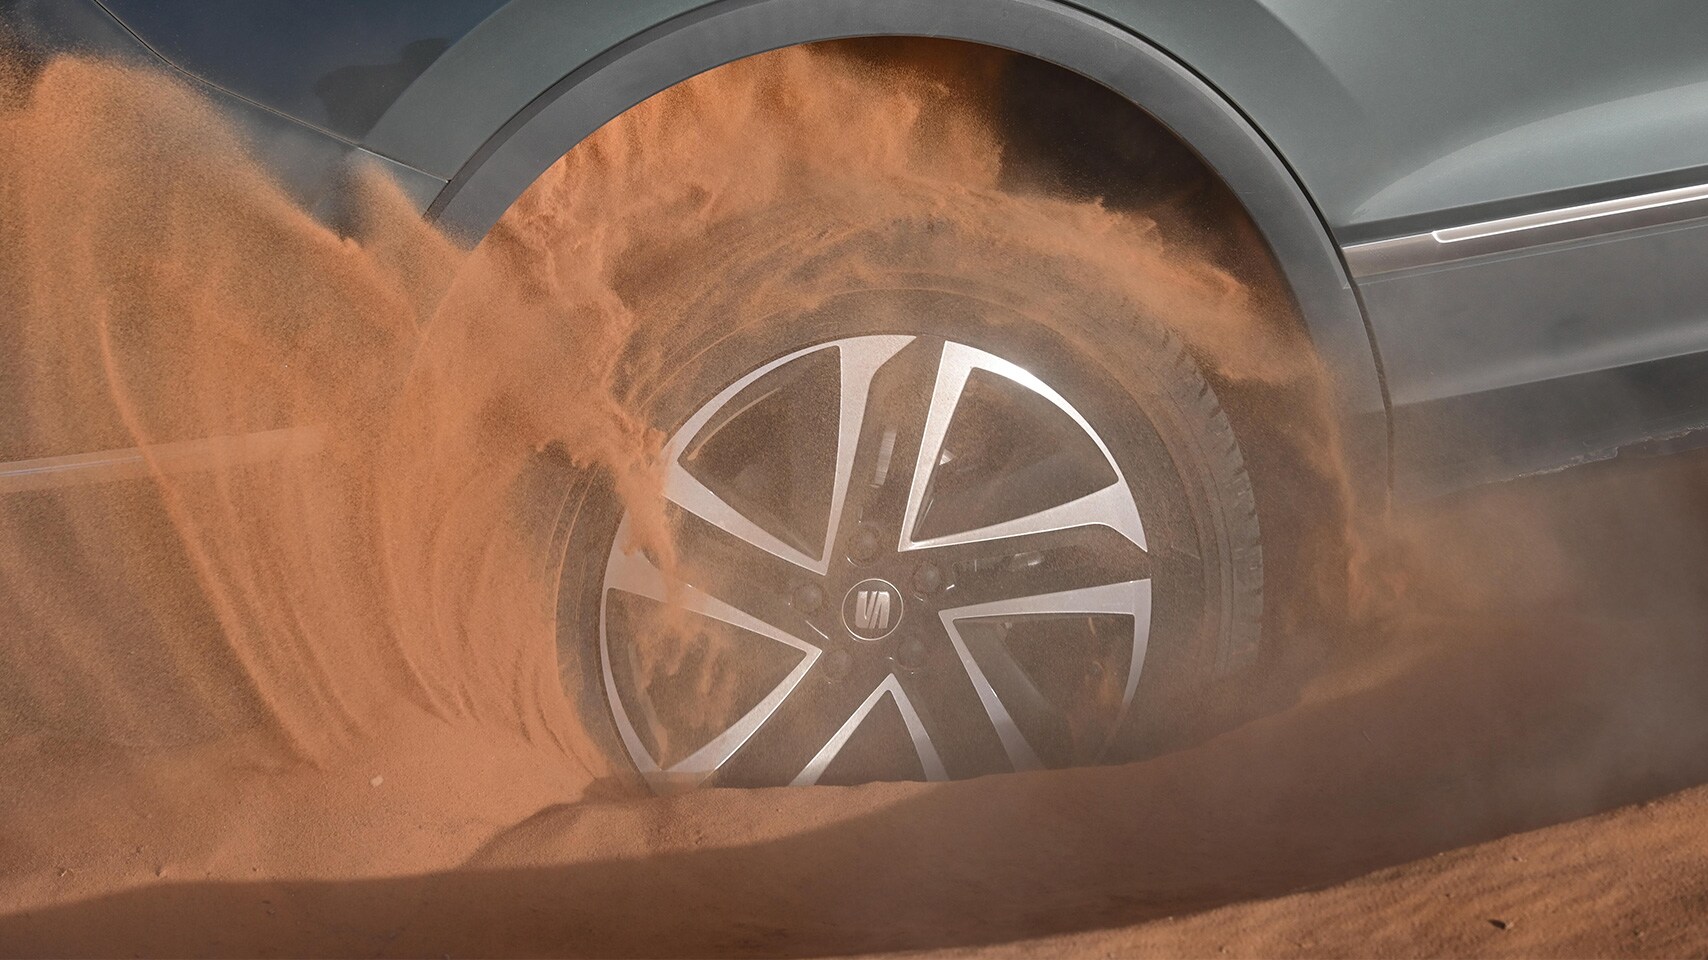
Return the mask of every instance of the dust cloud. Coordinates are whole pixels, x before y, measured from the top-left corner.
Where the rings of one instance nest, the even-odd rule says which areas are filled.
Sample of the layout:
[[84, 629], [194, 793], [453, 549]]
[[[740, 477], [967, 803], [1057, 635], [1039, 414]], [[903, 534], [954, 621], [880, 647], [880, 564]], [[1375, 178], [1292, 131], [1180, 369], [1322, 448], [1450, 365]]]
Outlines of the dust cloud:
[[[13, 478], [0, 499], [0, 850], [0, 952], [11, 954], [801, 954], [960, 947], [1126, 927], [1279, 896], [1702, 783], [1707, 646], [1680, 641], [1700, 634], [1700, 474], [1640, 473], [1628, 514], [1607, 514], [1604, 492], [1557, 485], [1553, 514], [1518, 487], [1372, 528], [1348, 504], [1320, 373], [1264, 274], [1196, 234], [1192, 197], [1132, 210], [1014, 184], [986, 101], [1001, 61], [958, 48], [921, 45], [879, 62], [869, 48], [784, 50], [697, 77], [615, 120], [551, 169], [473, 252], [462, 251], [419, 220], [386, 182], [355, 183], [348, 234], [334, 232], [287, 201], [230, 129], [190, 91], [160, 76], [72, 56], [0, 73], [0, 444], [6, 461], [139, 449], [125, 479], [64, 486]], [[1326, 506], [1327, 527], [1294, 551], [1273, 631], [1324, 630], [1320, 595], [1358, 585], [1323, 674], [1288, 693], [1289, 707], [1187, 750], [1132, 765], [955, 783], [641, 797], [587, 734], [555, 651], [556, 526], [568, 477], [597, 476], [631, 512], [631, 533], [669, 565], [673, 539], [659, 502], [662, 437], [649, 426], [659, 390], [684, 365], [682, 317], [714, 317], [761, 334], [858, 286], [885, 266], [845, 255], [876, 228], [900, 220], [990, 239], [968, 272], [1002, 271], [1012, 238], [1071, 277], [1095, 277], [1135, 312], [1167, 321], [1232, 393], [1286, 397], [1289, 428], [1270, 439]], [[1670, 542], [1608, 556], [1622, 525], [1687, 506]], [[1211, 953], [1214, 928], [1169, 949]], [[1284, 952], [1280, 931], [1241, 950]], [[1630, 590], [1652, 602], [1636, 621]]]

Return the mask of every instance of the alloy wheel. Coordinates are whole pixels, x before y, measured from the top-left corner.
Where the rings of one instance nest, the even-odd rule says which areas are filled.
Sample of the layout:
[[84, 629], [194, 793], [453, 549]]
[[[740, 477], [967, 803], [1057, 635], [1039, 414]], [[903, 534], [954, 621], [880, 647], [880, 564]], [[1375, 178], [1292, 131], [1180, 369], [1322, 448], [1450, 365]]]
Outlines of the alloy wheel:
[[689, 416], [672, 438], [664, 492], [678, 540], [672, 565], [632, 545], [627, 516], [618, 526], [600, 588], [599, 651], [603, 685], [619, 737], [638, 770], [659, 791], [698, 785], [801, 785], [889, 779], [940, 779], [1095, 762], [1108, 746], [1134, 697], [1151, 628], [1151, 561], [1138, 501], [1106, 440], [1063, 394], [1022, 366], [966, 343], [924, 336], [870, 334], [822, 343], [781, 356], [729, 384]]

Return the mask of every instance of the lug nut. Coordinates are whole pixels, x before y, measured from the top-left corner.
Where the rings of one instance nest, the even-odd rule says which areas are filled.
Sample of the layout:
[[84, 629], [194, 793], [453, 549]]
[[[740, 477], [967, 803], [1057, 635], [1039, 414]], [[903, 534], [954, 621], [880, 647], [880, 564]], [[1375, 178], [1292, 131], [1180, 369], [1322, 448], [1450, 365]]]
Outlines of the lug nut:
[[850, 538], [849, 547], [849, 555], [857, 562], [868, 562], [876, 556], [879, 549], [879, 540], [877, 535], [870, 527], [859, 527]]
[[797, 610], [805, 614], [810, 614], [819, 610], [823, 603], [824, 597], [822, 588], [816, 584], [805, 584], [796, 588], [793, 595], [793, 604]]
[[918, 669], [924, 665], [926, 658], [927, 651], [924, 643], [916, 637], [910, 637], [901, 644], [896, 653], [896, 662], [907, 669]]
[[852, 666], [852, 656], [845, 650], [838, 649], [833, 651], [826, 656], [824, 663], [827, 679], [833, 682], [839, 682], [847, 676]]
[[917, 595], [922, 596], [928, 596], [935, 593], [942, 587], [943, 577], [941, 569], [934, 563], [926, 562], [917, 567], [913, 575], [912, 585]]

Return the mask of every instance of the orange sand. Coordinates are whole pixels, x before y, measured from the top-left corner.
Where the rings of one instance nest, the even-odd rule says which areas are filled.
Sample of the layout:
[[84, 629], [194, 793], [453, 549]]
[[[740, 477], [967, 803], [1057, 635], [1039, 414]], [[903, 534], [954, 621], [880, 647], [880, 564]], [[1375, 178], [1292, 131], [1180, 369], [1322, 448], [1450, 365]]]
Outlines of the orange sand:
[[[474, 254], [460, 253], [414, 219], [384, 184], [365, 185], [359, 238], [339, 237], [285, 202], [206, 107], [172, 82], [78, 59], [55, 61], [33, 82], [0, 70], [0, 398], [7, 460], [293, 427], [325, 430], [319, 454], [285, 463], [182, 475], [158, 458], [144, 480], [0, 497], [0, 955], [815, 954], [951, 948], [1189, 953], [1703, 952], [1697, 796], [1418, 861], [1708, 781], [1701, 465], [1547, 479], [1467, 499], [1394, 534], [1381, 581], [1394, 586], [1294, 707], [1193, 749], [1130, 766], [954, 783], [636, 798], [594, 749], [562, 692], [553, 645], [551, 495], [525, 491], [540, 463], [609, 476], [655, 547], [669, 553], [655, 488], [659, 438], [644, 425], [647, 393], [672, 366], [670, 309], [636, 265], [729, 278], [712, 254], [665, 265], [649, 260], [663, 224], [678, 243], [786, 200], [837, 213], [956, 217], [972, 230], [1020, 229], [1041, 248], [1122, 279], [1134, 308], [1171, 319], [1225, 380], [1315, 393], [1314, 368], [1262, 296], [1182, 250], [1167, 221], [998, 189], [994, 142], [976, 113], [932, 75], [874, 72], [793, 50], [701, 78], [615, 123], [555, 167]], [[1309, 403], [1294, 437], [1300, 461], [1328, 471], [1335, 440]], [[760, 290], [756, 304], [828, 296], [838, 277]], [[869, 137], [846, 137], [849, 104], [869, 104]], [[806, 70], [822, 84], [810, 99], [793, 77]]]

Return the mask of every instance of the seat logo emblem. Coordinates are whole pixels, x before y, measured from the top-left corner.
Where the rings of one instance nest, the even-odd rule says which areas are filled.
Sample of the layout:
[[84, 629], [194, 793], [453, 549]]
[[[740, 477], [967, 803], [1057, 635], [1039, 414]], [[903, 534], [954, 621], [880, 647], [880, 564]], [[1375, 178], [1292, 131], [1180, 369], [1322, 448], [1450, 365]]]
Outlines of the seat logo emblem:
[[890, 617], [890, 594], [883, 590], [862, 590], [857, 592], [856, 601], [855, 626], [861, 630], [884, 630], [888, 628]]
[[860, 640], [873, 641], [887, 636], [899, 622], [902, 612], [902, 599], [900, 593], [892, 584], [880, 579], [869, 579], [853, 586], [843, 604], [844, 624], [852, 635]]

